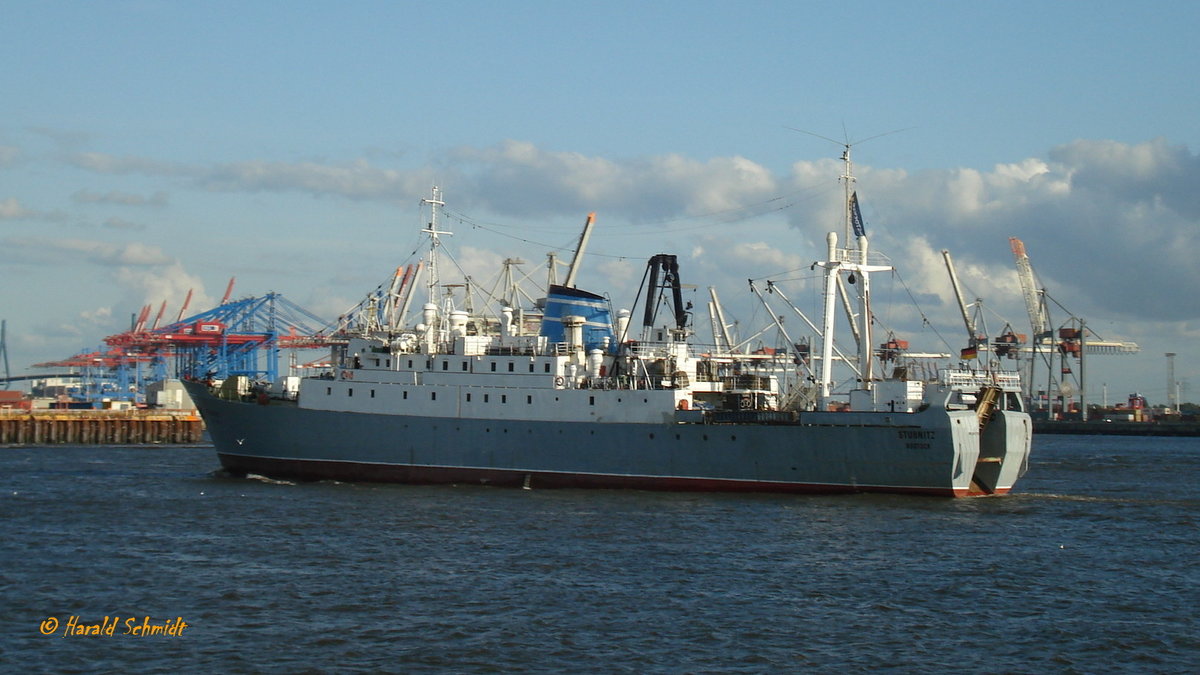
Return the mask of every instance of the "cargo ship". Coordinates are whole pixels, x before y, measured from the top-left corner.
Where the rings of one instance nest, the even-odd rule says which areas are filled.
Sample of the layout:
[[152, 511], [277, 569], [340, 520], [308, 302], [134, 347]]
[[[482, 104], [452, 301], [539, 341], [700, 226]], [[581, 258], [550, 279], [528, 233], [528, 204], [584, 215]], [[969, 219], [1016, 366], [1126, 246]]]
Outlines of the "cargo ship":
[[[493, 320], [444, 304], [436, 280], [439, 192], [428, 201], [434, 216], [423, 230], [429, 237], [429, 301], [409, 325], [372, 321], [346, 332], [344, 342], [334, 347], [330, 370], [269, 391], [236, 376], [216, 383], [199, 378], [184, 383], [207, 425], [222, 466], [233, 475], [255, 474], [287, 479], [491, 485], [530, 488], [595, 488], [802, 493], [886, 492], [954, 497], [1007, 494], [1028, 468], [1032, 431], [1016, 372], [949, 366], [924, 379], [910, 378], [904, 366], [883, 372], [900, 341], [873, 350], [869, 276], [892, 268], [871, 251], [848, 188], [846, 248], [829, 232], [824, 257], [813, 264], [823, 272], [824, 302], [815, 355], [798, 348], [788, 359], [695, 345], [689, 310], [682, 300], [679, 263], [673, 254], [650, 256], [638, 295], [644, 302], [640, 327], [627, 309], [616, 313], [604, 296], [574, 286], [574, 266], [565, 283], [549, 286], [536, 326], [508, 306]], [[843, 353], [835, 343], [835, 306], [848, 281], [858, 298], [857, 353]], [[853, 372], [850, 391], [835, 390], [835, 366]]]

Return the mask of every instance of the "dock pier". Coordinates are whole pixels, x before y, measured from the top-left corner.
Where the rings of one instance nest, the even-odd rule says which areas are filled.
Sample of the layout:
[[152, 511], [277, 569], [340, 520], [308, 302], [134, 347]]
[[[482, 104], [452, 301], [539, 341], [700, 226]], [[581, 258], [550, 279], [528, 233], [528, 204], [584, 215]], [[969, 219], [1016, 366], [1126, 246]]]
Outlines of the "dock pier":
[[193, 411], [137, 410], [131, 411], [79, 410], [50, 410], [22, 411], [0, 411], [0, 445], [120, 445], [193, 444], [202, 442], [203, 424], [199, 416]]

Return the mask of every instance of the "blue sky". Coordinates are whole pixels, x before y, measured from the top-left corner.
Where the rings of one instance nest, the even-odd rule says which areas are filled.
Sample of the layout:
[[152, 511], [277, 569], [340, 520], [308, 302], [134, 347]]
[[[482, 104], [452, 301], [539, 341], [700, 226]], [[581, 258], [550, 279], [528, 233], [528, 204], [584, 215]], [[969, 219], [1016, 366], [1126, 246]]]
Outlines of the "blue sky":
[[145, 303], [178, 305], [190, 287], [211, 304], [235, 275], [237, 296], [276, 291], [329, 318], [350, 306], [406, 260], [416, 240], [419, 200], [437, 182], [460, 220], [451, 243], [464, 267], [485, 278], [502, 257], [517, 255], [541, 265], [547, 249], [521, 240], [569, 247], [589, 210], [599, 222], [581, 285], [631, 298], [645, 257], [664, 250], [682, 255], [686, 280], [715, 287], [747, 325], [759, 319], [744, 280], [805, 267], [819, 256], [823, 232], [835, 227], [839, 146], [797, 130], [854, 142], [858, 184], [875, 247], [890, 253], [907, 287], [940, 330], [933, 336], [898, 313], [890, 327], [917, 340], [962, 341], [938, 249], [951, 249], [971, 296], [984, 296], [991, 328], [1025, 322], [1007, 237], [1024, 238], [1038, 274], [1053, 295], [1107, 339], [1135, 340], [1144, 348], [1139, 356], [1098, 358], [1088, 364], [1093, 400], [1105, 382], [1113, 400], [1135, 390], [1166, 400], [1165, 351], [1179, 352], [1175, 372], [1197, 399], [1200, 273], [1195, 269], [1200, 215], [1195, 30], [1197, 7], [1168, 3], [444, 2], [130, 2], [0, 2], [0, 275], [0, 315], [8, 320], [10, 359], [16, 369], [97, 346]]

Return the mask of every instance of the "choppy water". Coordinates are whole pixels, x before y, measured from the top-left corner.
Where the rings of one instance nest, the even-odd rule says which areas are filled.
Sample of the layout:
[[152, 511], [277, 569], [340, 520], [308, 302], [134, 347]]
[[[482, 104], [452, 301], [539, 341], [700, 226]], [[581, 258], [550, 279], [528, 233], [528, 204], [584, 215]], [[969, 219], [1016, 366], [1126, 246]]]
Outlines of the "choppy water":
[[[0, 665], [10, 671], [269, 672], [334, 671], [448, 672], [939, 672], [1192, 672], [1200, 670], [1200, 584], [1198, 530], [1200, 439], [1037, 437], [1031, 471], [1012, 497], [968, 500], [879, 496], [815, 497], [311, 484], [219, 477], [212, 448], [0, 448]], [[65, 635], [67, 623], [94, 624], [117, 617], [113, 636]], [[187, 625], [179, 636], [124, 634], [147, 621], [152, 626]]]

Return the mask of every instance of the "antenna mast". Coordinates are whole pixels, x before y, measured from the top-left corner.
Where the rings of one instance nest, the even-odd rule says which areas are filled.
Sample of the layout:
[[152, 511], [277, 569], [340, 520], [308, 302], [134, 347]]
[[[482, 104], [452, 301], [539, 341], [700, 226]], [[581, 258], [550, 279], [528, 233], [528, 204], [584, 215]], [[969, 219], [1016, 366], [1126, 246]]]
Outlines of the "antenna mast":
[[430, 248], [427, 269], [428, 302], [438, 304], [439, 298], [437, 288], [440, 281], [437, 266], [437, 250], [440, 245], [439, 236], [443, 234], [452, 235], [450, 231], [439, 231], [437, 227], [437, 216], [440, 208], [445, 205], [441, 198], [441, 192], [439, 187], [433, 186], [431, 198], [421, 200], [422, 205], [429, 204], [431, 208], [431, 216], [427, 227], [421, 231], [430, 236]]
[[851, 144], [845, 142], [842, 159], [844, 163], [844, 172], [841, 178], [844, 185], [844, 241], [848, 243], [852, 241], [851, 237], [852, 225], [852, 207], [853, 185], [856, 179], [853, 174], [853, 166], [851, 156]]

